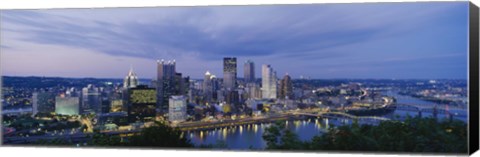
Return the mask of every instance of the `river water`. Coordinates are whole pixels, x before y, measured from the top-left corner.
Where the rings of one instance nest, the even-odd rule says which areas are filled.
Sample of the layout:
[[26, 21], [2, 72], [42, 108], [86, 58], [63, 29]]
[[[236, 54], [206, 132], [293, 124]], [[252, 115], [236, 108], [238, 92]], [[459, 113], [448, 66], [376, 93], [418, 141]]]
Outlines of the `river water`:
[[[265, 124], [256, 124], [226, 128], [207, 131], [200, 131], [186, 132], [187, 137], [197, 146], [204, 145], [212, 145], [215, 147], [225, 147], [229, 149], [234, 149], [238, 150], [247, 149], [265, 149], [266, 144], [262, 137], [263, 134], [266, 128], [272, 124], [267, 123]], [[327, 130], [331, 125], [336, 126], [348, 124], [352, 122], [350, 119], [342, 118], [331, 119], [327, 118], [321, 118], [319, 119], [285, 121], [286, 127], [296, 133], [301, 140], [309, 140], [316, 135], [319, 135]], [[389, 91], [382, 94], [395, 97], [397, 99], [397, 103], [408, 104], [413, 104], [425, 106], [435, 106], [435, 103], [408, 96], [400, 95], [393, 91]], [[417, 116], [419, 112], [396, 110], [393, 113], [382, 116], [388, 118], [404, 119], [407, 115], [412, 116]], [[467, 122], [466, 110], [450, 110], [451, 113], [456, 113], [459, 115], [453, 118]], [[431, 113], [426, 112], [422, 113], [422, 117], [428, 117], [434, 115]], [[447, 118], [447, 116], [443, 114], [438, 114], [437, 118]]]

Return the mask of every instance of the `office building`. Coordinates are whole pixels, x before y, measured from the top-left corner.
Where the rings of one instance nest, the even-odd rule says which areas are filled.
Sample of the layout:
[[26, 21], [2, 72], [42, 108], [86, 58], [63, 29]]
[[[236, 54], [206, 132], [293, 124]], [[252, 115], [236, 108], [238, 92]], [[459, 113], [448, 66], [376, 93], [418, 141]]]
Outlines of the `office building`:
[[36, 92], [32, 94], [32, 109], [33, 115], [36, 115], [38, 113], [51, 113], [55, 112], [55, 94], [47, 92]]
[[127, 88], [133, 88], [137, 86], [138, 84], [138, 79], [136, 75], [133, 71], [133, 68], [130, 68], [130, 70], [124, 80], [124, 86], [122, 87]]
[[89, 84], [88, 86], [82, 89], [81, 109], [81, 114], [90, 114], [101, 113], [101, 104], [100, 89], [96, 87], [93, 85]]
[[262, 65], [262, 97], [266, 99], [276, 99], [277, 97], [277, 82], [276, 73], [270, 65]]
[[279, 98], [284, 99], [293, 99], [293, 87], [291, 78], [287, 73], [281, 81], [280, 81]]
[[261, 99], [262, 97], [262, 91], [258, 84], [254, 83], [247, 83], [246, 86], [246, 90], [247, 94], [246, 99]]
[[80, 113], [80, 97], [73, 97], [62, 95], [61, 96], [57, 96], [55, 99], [55, 113], [59, 115], [79, 115]]
[[169, 105], [168, 120], [175, 123], [176, 122], [182, 122], [186, 120], [187, 116], [187, 104], [186, 99], [184, 96], [180, 96], [176, 95], [178, 96], [172, 96], [169, 100]]
[[208, 102], [212, 101], [213, 93], [213, 83], [212, 78], [216, 76], [212, 75], [208, 70], [205, 74], [203, 82], [203, 95], [206, 102]]
[[168, 113], [169, 97], [173, 95], [174, 95], [176, 86], [175, 84], [176, 70], [176, 65], [175, 60], [171, 61], [167, 61], [161, 60], [162, 61], [157, 61], [157, 75], [156, 88], [157, 100], [156, 105], [161, 115], [165, 115]]
[[230, 58], [226, 57], [225, 59], [224, 57], [223, 68], [223, 87], [228, 90], [232, 90], [236, 88], [237, 70], [237, 61], [235, 57]]
[[255, 81], [255, 77], [254, 62], [250, 60], [247, 60], [244, 65], [244, 75], [245, 83], [254, 83]]
[[128, 116], [129, 122], [141, 122], [150, 121], [154, 120], [154, 119], [156, 115], [156, 106], [157, 98], [156, 89], [154, 88], [147, 88], [149, 87], [142, 85], [137, 86], [137, 87], [129, 89], [128, 94]]

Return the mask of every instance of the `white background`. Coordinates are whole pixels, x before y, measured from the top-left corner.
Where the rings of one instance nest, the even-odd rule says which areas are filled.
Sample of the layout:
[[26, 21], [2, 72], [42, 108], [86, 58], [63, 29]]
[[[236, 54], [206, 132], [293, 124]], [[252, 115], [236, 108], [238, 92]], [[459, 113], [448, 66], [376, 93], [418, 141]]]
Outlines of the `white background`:
[[[211, 157], [218, 156], [241, 157], [264, 157], [269, 156], [282, 157], [293, 156], [298, 157], [321, 156], [327, 157], [348, 156], [415, 156], [413, 155], [394, 155], [359, 153], [352, 154], [344, 153], [326, 153], [272, 152], [256, 152], [234, 151], [177, 151], [173, 150], [119, 149], [84, 149], [60, 148], [8, 147], [2, 146], [0, 149], [0, 157], [27, 156], [31, 157], [44, 156], [83, 157], [88, 156], [95, 157], [99, 156], [106, 157], [144, 157], [169, 156], [174, 157], [189, 156], [194, 157], [207, 156]], [[226, 1], [204, 0], [186, 0], [180, 1], [166, 0], [162, 1], [154, 0], [0, 0], [0, 9], [26, 9], [61, 8], [88, 8], [111, 7], [135, 7], [158, 6], [181, 6], [204, 5], [234, 5], [257, 4], [287, 4], [310, 3], [334, 3], [367, 2], [399, 2], [426, 1], [424, 0], [260, 0], [230, 0]], [[480, 0], [471, 0], [478, 6], [480, 6]], [[473, 156], [480, 156], [478, 152]], [[446, 1], [444, 0], [433, 0], [436, 1]]]

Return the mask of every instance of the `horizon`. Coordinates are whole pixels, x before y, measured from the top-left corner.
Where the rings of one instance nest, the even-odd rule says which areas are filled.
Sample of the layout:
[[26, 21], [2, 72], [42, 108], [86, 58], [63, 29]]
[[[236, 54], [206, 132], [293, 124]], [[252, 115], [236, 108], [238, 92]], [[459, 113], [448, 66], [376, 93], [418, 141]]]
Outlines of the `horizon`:
[[[400, 79], [394, 78], [302, 78], [304, 79], [300, 78], [291, 77], [292, 80], [423, 80], [421, 81], [428, 80], [460, 80], [464, 81], [469, 79], [459, 79], [455, 78], [451, 79], [447, 78], [424, 78], [426, 79], [420, 78], [404, 78]], [[113, 79], [124, 80], [124, 78], [107, 78], [87, 77], [71, 77], [51, 76], [10, 76], [12, 75], [6, 76], [0, 76], [0, 78], [3, 77], [14, 77], [27, 78], [31, 77], [44, 78], [53, 78], [72, 79]], [[147, 78], [140, 78], [140, 77], [137, 79], [142, 80], [152, 80], [156, 78], [151, 79]], [[203, 80], [203, 78], [191, 78], [190, 76], [190, 79], [197, 80]], [[237, 77], [237, 79], [245, 79], [242, 77]], [[258, 80], [263, 78], [256, 77], [255, 79]], [[282, 77], [277, 76], [278, 79], [282, 79]], [[224, 79], [222, 78], [217, 78], [220, 79]]]
[[176, 71], [193, 78], [202, 78], [206, 70], [223, 79], [223, 57], [237, 56], [237, 76], [243, 76], [243, 63], [247, 60], [252, 60], [255, 65], [255, 77], [261, 76], [261, 65], [270, 63], [280, 79], [286, 72], [295, 79], [302, 75], [306, 77], [332, 79], [338, 78], [373, 79], [468, 79], [468, 2], [427, 2], [423, 3], [330, 4], [320, 4], [224, 6], [168, 7], [72, 9], [14, 10], [2, 10], [0, 16], [2, 42], [0, 43], [2, 75], [21, 76], [40, 76], [74, 78], [124, 78], [131, 66], [139, 78], [156, 78], [156, 59], [177, 59]]

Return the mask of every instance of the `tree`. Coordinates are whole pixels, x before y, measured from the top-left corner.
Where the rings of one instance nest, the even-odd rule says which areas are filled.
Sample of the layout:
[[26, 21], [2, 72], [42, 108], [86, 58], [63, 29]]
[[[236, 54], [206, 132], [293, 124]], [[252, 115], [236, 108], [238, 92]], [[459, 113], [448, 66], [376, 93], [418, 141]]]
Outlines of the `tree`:
[[128, 139], [127, 146], [140, 147], [194, 147], [187, 138], [183, 136], [182, 132], [175, 128], [170, 127], [164, 123], [156, 121], [155, 124], [157, 125], [147, 128], [143, 129], [139, 135], [133, 136]]
[[300, 142], [293, 132], [289, 132], [278, 125], [267, 128], [263, 137], [267, 144], [267, 149], [288, 149], [311, 150], [326, 150], [349, 151], [362, 151], [401, 152], [420, 152], [443, 153], [466, 153], [468, 148], [467, 143], [467, 124], [461, 121], [451, 121], [445, 120], [439, 121], [433, 118], [427, 118], [416, 117], [412, 118], [407, 118], [404, 122], [396, 121], [385, 121], [376, 126], [368, 125], [359, 125], [355, 123], [351, 125], [340, 126], [336, 128], [332, 127], [326, 133], [313, 137], [311, 141]]
[[183, 147], [193, 147], [189, 140], [183, 136], [182, 132], [177, 129], [170, 127], [162, 122], [156, 122], [155, 126], [149, 127], [150, 128], [145, 128], [138, 134], [130, 137], [123, 140], [117, 135], [109, 135], [104, 133], [96, 132], [92, 135], [92, 139], [89, 143], [89, 145], [98, 146], [116, 146], [139, 147], [176, 147], [174, 148]]

